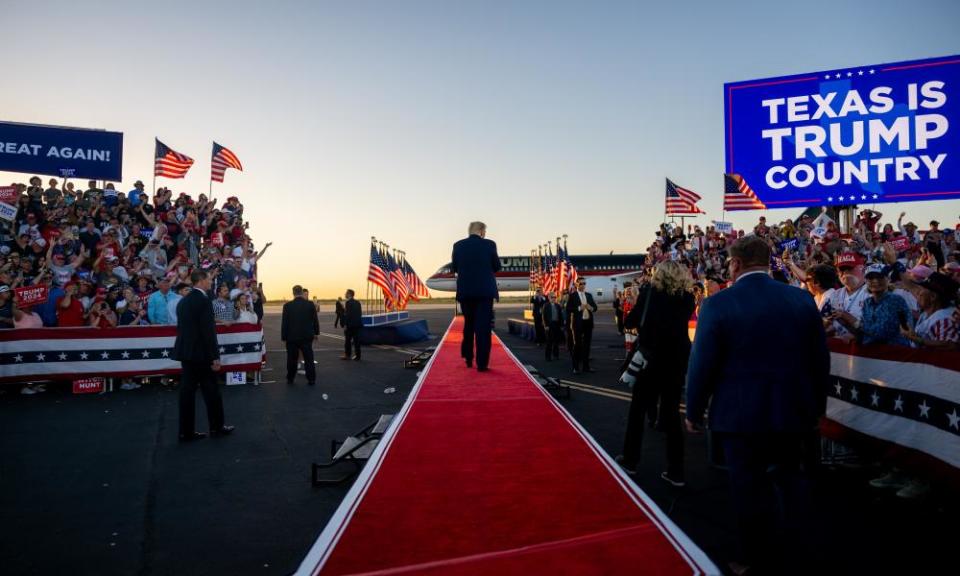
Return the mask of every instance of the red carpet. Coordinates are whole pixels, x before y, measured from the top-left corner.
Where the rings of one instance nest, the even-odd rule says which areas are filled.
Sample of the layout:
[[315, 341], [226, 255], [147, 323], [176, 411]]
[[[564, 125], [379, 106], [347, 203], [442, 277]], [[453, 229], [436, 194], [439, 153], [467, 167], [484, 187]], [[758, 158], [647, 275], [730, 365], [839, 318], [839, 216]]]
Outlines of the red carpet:
[[626, 477], [559, 405], [541, 390], [495, 335], [489, 373], [467, 369], [460, 357], [461, 321], [456, 319], [392, 427], [301, 566], [297, 574], [550, 574], [687, 574], [720, 573], [705, 555]]

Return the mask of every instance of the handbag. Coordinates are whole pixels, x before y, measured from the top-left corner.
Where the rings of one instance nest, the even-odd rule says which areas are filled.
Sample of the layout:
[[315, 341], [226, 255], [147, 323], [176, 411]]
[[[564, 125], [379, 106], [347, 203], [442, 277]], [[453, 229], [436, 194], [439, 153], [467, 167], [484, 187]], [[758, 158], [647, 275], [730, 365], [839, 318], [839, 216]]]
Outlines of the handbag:
[[[652, 356], [652, 350], [640, 344], [638, 339], [634, 341], [632, 352], [629, 356], [629, 361], [620, 378], [620, 382], [632, 387], [636, 381], [637, 376], [643, 371], [647, 369], [649, 360]], [[644, 327], [646, 318], [653, 290], [653, 287], [649, 287], [647, 293], [641, 318], [638, 328], [638, 334]]]

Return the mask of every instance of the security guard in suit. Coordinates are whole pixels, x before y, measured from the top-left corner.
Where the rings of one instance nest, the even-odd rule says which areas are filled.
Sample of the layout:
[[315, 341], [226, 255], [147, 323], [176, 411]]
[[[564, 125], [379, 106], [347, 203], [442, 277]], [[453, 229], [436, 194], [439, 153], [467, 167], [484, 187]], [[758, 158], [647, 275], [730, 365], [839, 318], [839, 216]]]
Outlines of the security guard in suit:
[[281, 328], [281, 340], [285, 345], [287, 353], [287, 367], [286, 380], [288, 384], [292, 384], [296, 376], [298, 355], [302, 355], [308, 385], [315, 385], [316, 377], [312, 344], [319, 334], [319, 323], [315, 305], [306, 298], [304, 289], [299, 285], [295, 285], [292, 290], [294, 299], [284, 304], [282, 313]]
[[205, 271], [198, 270], [191, 274], [192, 289], [177, 305], [177, 334], [172, 355], [173, 359], [180, 361], [182, 368], [179, 403], [179, 439], [183, 442], [205, 438], [206, 434], [195, 431], [195, 392], [199, 386], [206, 406], [210, 435], [226, 435], [233, 432], [235, 427], [224, 425], [224, 410], [216, 376], [221, 367], [219, 351], [212, 305], [206, 293], [211, 288], [212, 280]]
[[590, 357], [590, 350], [594, 325], [594, 316], [598, 308], [591, 294], [585, 290], [586, 282], [583, 278], [576, 280], [577, 291], [570, 293], [565, 307], [569, 318], [569, 325], [572, 330], [573, 338], [573, 371], [576, 375], [582, 370], [586, 372], [594, 372], [589, 363]]

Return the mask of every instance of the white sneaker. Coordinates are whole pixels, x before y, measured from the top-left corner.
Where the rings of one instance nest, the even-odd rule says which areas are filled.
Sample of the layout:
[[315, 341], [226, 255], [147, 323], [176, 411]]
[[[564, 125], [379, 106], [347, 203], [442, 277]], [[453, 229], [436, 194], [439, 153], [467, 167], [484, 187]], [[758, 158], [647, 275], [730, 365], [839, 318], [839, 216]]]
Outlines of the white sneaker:
[[35, 388], [33, 384], [29, 384], [22, 387], [19, 394], [26, 395], [32, 395], [37, 394], [37, 390]]
[[139, 389], [141, 387], [139, 384], [132, 382], [126, 382], [122, 384], [121, 383], [120, 389], [126, 391]]
[[898, 471], [891, 471], [884, 475], [869, 482], [870, 486], [880, 489], [900, 489], [905, 487], [910, 481], [909, 477]]
[[929, 483], [915, 478], [910, 480], [905, 486], [896, 492], [897, 497], [910, 500], [915, 500], [925, 498], [931, 491], [931, 487]]
[[663, 472], [661, 475], [662, 479], [675, 487], [683, 487], [686, 485], [685, 482], [686, 481], [674, 479], [669, 476], [667, 472]]

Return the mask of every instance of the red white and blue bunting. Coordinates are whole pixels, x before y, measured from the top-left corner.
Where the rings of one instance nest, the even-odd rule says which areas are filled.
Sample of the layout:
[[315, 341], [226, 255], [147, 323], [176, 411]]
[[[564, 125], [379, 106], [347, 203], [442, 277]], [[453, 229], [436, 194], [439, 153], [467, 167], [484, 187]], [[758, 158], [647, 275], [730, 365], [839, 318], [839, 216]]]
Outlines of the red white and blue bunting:
[[[180, 373], [180, 362], [171, 359], [177, 328], [170, 326], [145, 326], [103, 329], [89, 328], [53, 328], [8, 330], [0, 331], [0, 382], [40, 380], [63, 380], [93, 376], [122, 377]], [[255, 371], [260, 369], [265, 351], [262, 326], [253, 324], [238, 324], [216, 327], [223, 371]]]

